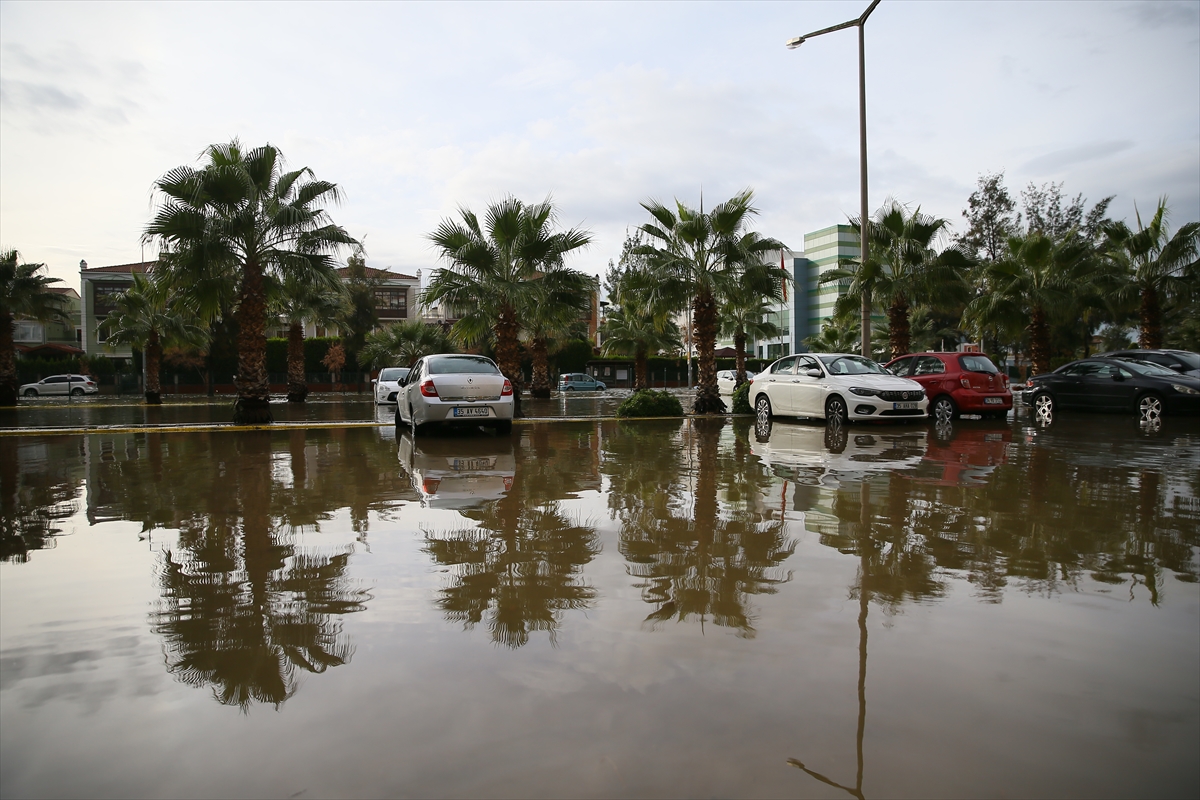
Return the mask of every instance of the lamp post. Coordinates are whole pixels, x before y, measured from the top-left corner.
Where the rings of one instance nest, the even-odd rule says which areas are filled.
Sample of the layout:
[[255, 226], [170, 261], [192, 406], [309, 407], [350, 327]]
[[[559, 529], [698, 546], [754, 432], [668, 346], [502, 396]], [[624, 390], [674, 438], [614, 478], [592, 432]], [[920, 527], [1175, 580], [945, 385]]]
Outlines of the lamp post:
[[869, 252], [868, 213], [865, 68], [865, 44], [864, 33], [866, 20], [881, 0], [873, 0], [861, 16], [852, 20], [791, 39], [785, 44], [790, 49], [796, 49], [809, 38], [852, 27], [858, 27], [859, 51], [860, 128], [860, 190], [861, 194], [860, 217], [860, 256], [862, 275], [860, 280], [862, 297], [861, 326], [861, 350], [864, 357], [871, 357], [871, 338], [870, 323], [872, 299], [870, 287], [865, 280], [866, 266]]

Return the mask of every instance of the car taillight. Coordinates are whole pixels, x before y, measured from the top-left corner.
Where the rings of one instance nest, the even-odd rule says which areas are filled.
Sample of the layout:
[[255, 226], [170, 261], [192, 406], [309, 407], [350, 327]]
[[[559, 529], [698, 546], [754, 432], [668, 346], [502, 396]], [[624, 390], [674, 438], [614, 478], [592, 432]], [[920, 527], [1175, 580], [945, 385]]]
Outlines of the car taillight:
[[1000, 375], [1001, 380], [1001, 384], [1002, 388], [1007, 389], [1009, 388], [1009, 379], [1007, 375]]
[[435, 385], [432, 379], [426, 379], [419, 385], [419, 389], [422, 396], [429, 397], [438, 397], [438, 393]]
[[423, 480], [422, 488], [424, 492], [428, 494], [436, 494], [440, 484], [440, 479], [433, 479], [427, 478]]
[[512, 383], [507, 379], [505, 379], [503, 385], [502, 389], [501, 396], [512, 396], [513, 392]]
[[965, 388], [972, 388], [968, 377], [962, 375], [959, 380], [961, 385]]

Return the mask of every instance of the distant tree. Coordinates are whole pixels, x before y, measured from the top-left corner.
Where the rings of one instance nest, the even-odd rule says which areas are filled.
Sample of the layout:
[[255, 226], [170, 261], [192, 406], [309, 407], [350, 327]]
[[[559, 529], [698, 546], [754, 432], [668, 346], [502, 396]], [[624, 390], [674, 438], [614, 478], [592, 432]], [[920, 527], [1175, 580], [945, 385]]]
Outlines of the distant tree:
[[323, 281], [314, 281], [305, 276], [290, 276], [272, 286], [270, 308], [288, 323], [287, 369], [289, 402], [304, 402], [308, 392], [306, 381], [304, 341], [304, 323], [309, 320], [319, 325], [335, 322], [344, 315], [348, 302], [348, 293], [342, 288], [333, 289]]
[[1016, 205], [1004, 184], [1004, 172], [984, 173], [979, 176], [976, 189], [968, 199], [968, 207], [961, 213], [968, 223], [968, 229], [957, 238], [957, 242], [978, 259], [994, 262], [1003, 255], [1008, 237], [1021, 232], [1021, 213], [1015, 213]]
[[376, 304], [375, 290], [383, 282], [367, 268], [364, 249], [359, 244], [347, 261], [347, 273], [343, 283], [346, 297], [341, 318], [337, 321], [343, 329], [343, 340], [349, 354], [355, 356], [359, 353], [365, 342], [366, 336], [378, 327], [379, 319]]
[[411, 367], [418, 359], [428, 355], [459, 352], [454, 342], [438, 325], [428, 325], [418, 319], [394, 323], [367, 335], [365, 343], [359, 357], [359, 365], [368, 369], [379, 369], [397, 365]]
[[1108, 207], [1115, 196], [1106, 197], [1095, 204], [1090, 210], [1086, 210], [1086, 201], [1081, 194], [1070, 200], [1062, 195], [1063, 183], [1046, 183], [1039, 187], [1031, 182], [1021, 193], [1028, 233], [1039, 233], [1053, 240], [1059, 240], [1074, 232], [1093, 242], [1098, 241], [1104, 227], [1109, 221], [1105, 216]]
[[334, 385], [340, 383], [340, 379], [341, 373], [346, 363], [346, 354], [345, 349], [342, 343], [339, 341], [329, 347], [322, 361], [323, 365], [329, 370], [332, 375]]
[[45, 268], [44, 264], [19, 263], [20, 255], [14, 248], [0, 253], [0, 406], [12, 406], [17, 404], [18, 381], [16, 368], [14, 334], [15, 322], [18, 317], [47, 321], [65, 318], [65, 298], [47, 288], [61, 280], [40, 274]]
[[598, 288], [598, 282], [594, 277], [555, 264], [545, 270], [535, 282], [535, 297], [522, 321], [532, 362], [532, 370], [530, 392], [532, 397], [549, 398], [551, 393], [549, 366], [549, 354], [568, 339], [577, 330], [579, 321], [591, 311], [593, 299]]
[[773, 311], [766, 300], [775, 301], [782, 298], [779, 288], [770, 295], [764, 296], [759, 289], [739, 284], [727, 292], [721, 312], [720, 333], [733, 339], [735, 351], [735, 389], [747, 381], [745, 364], [747, 339], [773, 338], [779, 335], [778, 326], [765, 318]]

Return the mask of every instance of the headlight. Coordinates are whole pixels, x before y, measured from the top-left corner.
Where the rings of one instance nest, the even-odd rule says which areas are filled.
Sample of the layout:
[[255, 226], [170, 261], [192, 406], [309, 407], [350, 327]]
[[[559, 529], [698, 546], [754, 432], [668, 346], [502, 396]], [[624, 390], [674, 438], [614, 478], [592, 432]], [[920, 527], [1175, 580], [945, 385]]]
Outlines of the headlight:
[[864, 396], [877, 396], [877, 391], [869, 388], [853, 387], [849, 391], [855, 395]]
[[1190, 395], [1200, 395], [1200, 391], [1187, 386], [1176, 384], [1171, 384], [1172, 388], [1179, 393]]

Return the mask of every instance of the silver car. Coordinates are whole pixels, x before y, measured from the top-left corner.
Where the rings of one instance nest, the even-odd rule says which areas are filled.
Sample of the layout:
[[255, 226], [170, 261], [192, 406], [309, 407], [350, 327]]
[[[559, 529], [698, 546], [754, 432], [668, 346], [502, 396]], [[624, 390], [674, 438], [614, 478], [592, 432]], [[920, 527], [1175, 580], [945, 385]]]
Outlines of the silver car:
[[32, 397], [59, 395], [82, 396], [86, 394], [94, 394], [99, 391], [96, 382], [87, 376], [79, 375], [68, 375], [64, 374], [47, 377], [35, 383], [24, 384], [20, 388], [20, 395], [27, 397]]
[[410, 426], [415, 436], [432, 423], [466, 426], [488, 426], [503, 434], [511, 432], [514, 409], [512, 384], [490, 358], [474, 355], [443, 354], [424, 357], [417, 362], [401, 384], [397, 398], [396, 426]]
[[382, 369], [378, 377], [372, 381], [374, 385], [374, 395], [376, 404], [395, 403], [400, 388], [400, 384], [410, 371], [409, 368], [391, 367]]

